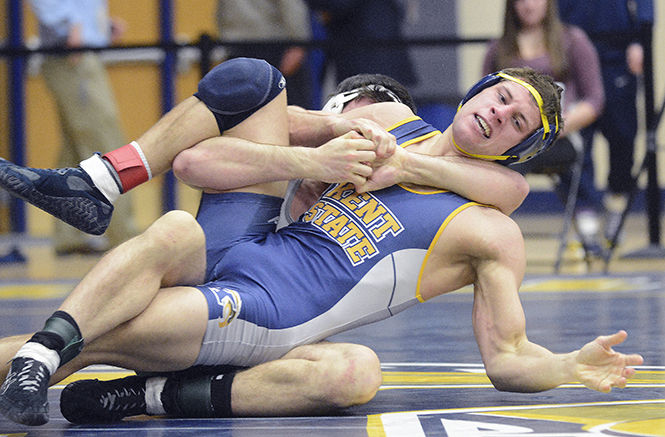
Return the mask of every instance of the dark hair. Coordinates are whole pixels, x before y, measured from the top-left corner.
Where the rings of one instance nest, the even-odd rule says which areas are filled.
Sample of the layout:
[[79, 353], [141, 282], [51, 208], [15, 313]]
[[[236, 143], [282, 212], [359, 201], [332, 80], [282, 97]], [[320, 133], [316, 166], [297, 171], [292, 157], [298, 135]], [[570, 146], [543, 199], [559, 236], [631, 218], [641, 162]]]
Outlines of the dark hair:
[[555, 126], [558, 122], [559, 132], [563, 130], [563, 119], [561, 113], [561, 99], [563, 88], [556, 83], [551, 76], [536, 71], [528, 67], [522, 67], [518, 68], [508, 68], [501, 70], [511, 76], [520, 78], [533, 86], [539, 93], [543, 101], [543, 110], [551, 126]]
[[377, 102], [382, 102], [395, 101], [387, 93], [377, 90], [366, 88], [369, 85], [379, 85], [391, 91], [400, 101], [411, 109], [416, 114], [416, 106], [414, 101], [405, 86], [396, 80], [388, 76], [381, 74], [358, 74], [349, 77], [340, 82], [336, 88], [334, 95], [360, 88], [361, 90], [358, 97], [366, 97]]

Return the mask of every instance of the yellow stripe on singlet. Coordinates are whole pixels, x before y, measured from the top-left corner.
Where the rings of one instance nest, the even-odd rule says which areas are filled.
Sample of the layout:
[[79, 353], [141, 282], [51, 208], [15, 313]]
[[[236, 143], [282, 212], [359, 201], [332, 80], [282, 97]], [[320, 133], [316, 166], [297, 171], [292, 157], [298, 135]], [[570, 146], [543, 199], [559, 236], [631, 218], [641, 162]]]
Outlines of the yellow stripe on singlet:
[[453, 211], [444, 221], [437, 232], [430, 245], [427, 251], [421, 267], [417, 283], [416, 296], [419, 302], [425, 302], [421, 294], [421, 283], [424, 271], [429, 258], [432, 252], [434, 247], [438, 241], [443, 231], [454, 217], [462, 211], [472, 206], [482, 206], [482, 204], [475, 202], [470, 202], [460, 206]]
[[420, 120], [421, 120], [421, 118], [417, 116], [414, 116], [407, 118], [391, 126], [386, 131], [390, 131], [397, 128], [398, 127], [413, 121]]

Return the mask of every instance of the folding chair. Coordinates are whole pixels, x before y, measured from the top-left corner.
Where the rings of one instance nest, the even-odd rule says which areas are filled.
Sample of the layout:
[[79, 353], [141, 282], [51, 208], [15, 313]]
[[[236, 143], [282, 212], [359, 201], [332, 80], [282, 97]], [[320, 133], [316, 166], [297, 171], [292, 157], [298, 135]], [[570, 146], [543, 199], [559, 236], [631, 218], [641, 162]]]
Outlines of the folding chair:
[[[563, 225], [558, 237], [559, 245], [554, 267], [555, 274], [559, 273], [564, 253], [569, 240], [569, 235], [575, 215], [575, 208], [581, 180], [584, 156], [584, 143], [580, 133], [573, 133], [556, 141], [549, 149], [530, 160], [520, 164], [514, 164], [509, 167], [524, 175], [531, 174], [540, 174], [550, 176], [556, 185], [566, 172], [570, 172], [570, 184], [567, 192], [561, 200], [564, 204]], [[586, 263], [590, 266], [591, 260], [589, 252], [583, 243]]]

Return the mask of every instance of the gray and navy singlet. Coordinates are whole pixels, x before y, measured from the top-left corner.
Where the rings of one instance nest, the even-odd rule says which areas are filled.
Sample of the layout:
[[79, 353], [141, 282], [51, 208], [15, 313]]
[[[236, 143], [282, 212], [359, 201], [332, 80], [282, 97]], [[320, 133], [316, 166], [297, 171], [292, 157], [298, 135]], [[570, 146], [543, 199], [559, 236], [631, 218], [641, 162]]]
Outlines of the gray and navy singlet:
[[[235, 236], [229, 239], [233, 243], [217, 255], [218, 261], [209, 269], [210, 282], [198, 287], [207, 298], [209, 310], [208, 325], [197, 364], [251, 366], [281, 357], [295, 346], [318, 342], [334, 334], [365, 324], [384, 319], [421, 301], [419, 281], [430, 251], [448, 222], [461, 210], [477, 204], [448, 191], [421, 192], [397, 186], [369, 193], [358, 194], [351, 184], [332, 184], [314, 205], [296, 222], [276, 232], [255, 233], [241, 238]], [[402, 146], [423, 140], [439, 132], [415, 116], [396, 125], [390, 130]], [[207, 232], [220, 232], [208, 220], [215, 218], [210, 207], [203, 225]], [[273, 197], [240, 193], [247, 197], [267, 198], [272, 206]], [[264, 218], [280, 210], [276, 204]]]

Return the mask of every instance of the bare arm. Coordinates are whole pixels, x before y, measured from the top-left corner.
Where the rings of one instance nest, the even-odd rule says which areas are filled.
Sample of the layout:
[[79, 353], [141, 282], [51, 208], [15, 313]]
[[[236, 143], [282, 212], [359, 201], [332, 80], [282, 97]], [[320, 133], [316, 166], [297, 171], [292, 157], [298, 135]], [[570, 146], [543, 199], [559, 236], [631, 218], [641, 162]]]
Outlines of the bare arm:
[[316, 147], [335, 136], [331, 124], [332, 118], [342, 118], [332, 114], [327, 114], [320, 111], [311, 111], [297, 106], [289, 105], [287, 109], [289, 124], [289, 128], [290, 144], [311, 147]]
[[508, 215], [518, 208], [529, 193], [529, 184], [522, 175], [504, 166], [491, 162], [457, 156], [429, 157], [425, 160], [421, 159], [422, 155], [414, 153], [408, 153], [409, 163], [405, 168], [405, 173], [402, 177], [404, 182], [425, 185], [434, 185], [438, 187], [442, 187], [468, 198], [481, 203], [495, 206]]
[[622, 331], [609, 336], [600, 337], [579, 349], [568, 353], [558, 354], [529, 341], [525, 331], [525, 316], [517, 293], [524, 271], [524, 250], [522, 237], [516, 224], [506, 217], [487, 210], [486, 215], [492, 216], [490, 221], [466, 224], [466, 230], [484, 229], [483, 236], [476, 236], [477, 232], [469, 231], [465, 238], [473, 239], [468, 245], [474, 248], [476, 279], [474, 285], [473, 325], [475, 334], [488, 376], [497, 389], [506, 391], [533, 392], [551, 389], [565, 383], [579, 381], [589, 388], [607, 393], [614, 387], [625, 387], [626, 380], [634, 374], [634, 369], [628, 367], [643, 363], [640, 355], [625, 355], [612, 350], [612, 346], [619, 344], [626, 338], [626, 333]]
[[375, 169], [365, 185], [359, 187], [359, 191], [370, 191], [386, 187], [398, 183], [407, 183], [447, 189], [477, 202], [495, 206], [508, 215], [520, 206], [528, 194], [529, 186], [525, 178], [518, 173], [504, 166], [491, 162], [458, 156], [432, 156], [409, 152], [399, 149], [390, 158], [382, 162], [381, 166]]
[[312, 137], [314, 142], [324, 140], [330, 135], [343, 133], [348, 129], [356, 130], [367, 137], [374, 138], [377, 143], [377, 155], [379, 159], [386, 159], [376, 169], [366, 184], [356, 186], [359, 191], [372, 191], [399, 183], [408, 183], [446, 189], [478, 202], [498, 207], [504, 214], [510, 214], [523, 202], [529, 191], [529, 185], [523, 176], [508, 168], [494, 163], [461, 157], [441, 156], [432, 156], [408, 152], [387, 144], [389, 140], [381, 136], [382, 126], [389, 126], [414, 114], [406, 106], [395, 103], [381, 103], [362, 107], [341, 115], [327, 114], [317, 111], [306, 111], [301, 108], [289, 107], [289, 121], [291, 141], [301, 141], [297, 144], [312, 145], [312, 141], [306, 141], [308, 135]]
[[375, 160], [375, 144], [352, 131], [338, 138], [334, 138], [318, 148], [294, 147], [262, 144], [237, 138], [224, 136], [211, 138], [183, 151], [177, 155], [173, 163], [173, 169], [176, 176], [185, 183], [194, 187], [218, 190], [228, 190], [266, 182], [304, 178], [310, 178], [330, 183], [335, 182], [351, 182], [355, 184], [362, 184], [372, 171], [370, 164]]
[[[357, 132], [367, 139], [373, 141], [376, 145], [376, 151], [379, 157], [388, 157], [393, 153], [396, 146], [395, 137], [387, 132], [381, 125], [371, 118], [372, 111], [352, 111], [343, 115], [308, 110], [295, 106], [289, 106], [287, 110], [289, 123], [289, 141], [291, 145], [310, 147], [317, 147], [332, 139], [353, 131]], [[366, 107], [375, 107], [381, 104], [373, 104]]]

